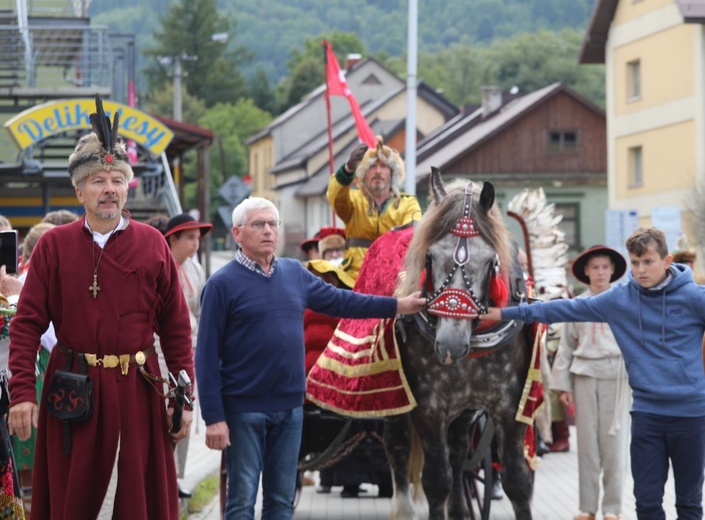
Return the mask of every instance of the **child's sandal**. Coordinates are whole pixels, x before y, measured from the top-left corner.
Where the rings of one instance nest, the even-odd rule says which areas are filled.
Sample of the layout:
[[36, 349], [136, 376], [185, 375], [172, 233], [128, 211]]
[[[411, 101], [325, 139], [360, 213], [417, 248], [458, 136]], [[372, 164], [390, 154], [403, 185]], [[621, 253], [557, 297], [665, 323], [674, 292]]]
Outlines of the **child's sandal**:
[[575, 516], [573, 520], [595, 520], [595, 514], [586, 513], [580, 512]]

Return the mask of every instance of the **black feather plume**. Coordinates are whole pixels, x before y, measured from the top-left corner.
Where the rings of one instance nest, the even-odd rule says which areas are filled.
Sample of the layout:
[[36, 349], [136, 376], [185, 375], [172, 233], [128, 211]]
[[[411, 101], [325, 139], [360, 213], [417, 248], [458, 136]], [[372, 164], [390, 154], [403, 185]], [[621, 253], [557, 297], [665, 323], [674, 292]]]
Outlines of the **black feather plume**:
[[[96, 113], [90, 115], [89, 117], [93, 130], [98, 137], [103, 147], [106, 152], [112, 152], [114, 146], [116, 141], [117, 134], [117, 123], [115, 126], [114, 130], [112, 129], [110, 120], [105, 114], [100, 96], [97, 93], [95, 98], [96, 104]], [[117, 122], [118, 118], [116, 113], [115, 120]]]

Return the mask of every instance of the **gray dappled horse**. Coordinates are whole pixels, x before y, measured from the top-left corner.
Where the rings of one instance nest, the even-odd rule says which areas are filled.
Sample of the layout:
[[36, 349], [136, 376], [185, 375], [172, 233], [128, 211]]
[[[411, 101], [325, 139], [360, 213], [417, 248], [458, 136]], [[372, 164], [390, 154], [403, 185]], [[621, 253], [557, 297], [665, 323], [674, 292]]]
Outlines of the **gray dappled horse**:
[[[515, 420], [531, 356], [530, 328], [519, 322], [492, 324], [477, 319], [487, 306], [499, 303], [491, 300], [490, 278], [499, 274], [508, 283], [513, 303], [523, 298], [524, 284], [500, 211], [494, 204], [494, 187], [488, 181], [481, 185], [458, 180], [444, 187], [440, 172], [434, 168], [431, 177], [431, 188], [434, 200], [416, 228], [408, 250], [406, 275], [398, 288], [399, 294], [409, 294], [425, 283], [430, 287], [427, 313], [416, 320], [398, 320], [397, 336], [404, 373], [419, 405], [409, 413], [385, 419], [384, 442], [393, 477], [392, 519], [419, 519], [410, 490], [410, 472], [412, 482], [422, 464], [421, 481], [428, 503], [430, 520], [470, 518], [470, 512], [463, 493], [463, 466], [468, 455], [471, 414], [467, 410], [485, 409], [495, 424], [502, 467], [502, 483], [518, 520], [531, 520], [530, 500], [533, 490], [533, 475], [523, 455], [526, 425]], [[423, 462], [409, 454], [421, 451], [412, 447], [418, 437], [423, 453]]]

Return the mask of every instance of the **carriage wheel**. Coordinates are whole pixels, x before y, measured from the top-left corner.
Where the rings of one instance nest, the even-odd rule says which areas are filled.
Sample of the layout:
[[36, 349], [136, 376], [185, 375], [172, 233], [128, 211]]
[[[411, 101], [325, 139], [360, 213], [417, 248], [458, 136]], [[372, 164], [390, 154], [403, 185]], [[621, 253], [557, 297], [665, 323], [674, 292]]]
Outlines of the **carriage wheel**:
[[470, 450], [463, 474], [463, 485], [466, 502], [470, 511], [470, 520], [489, 520], [492, 497], [493, 478], [492, 463], [491, 442], [494, 435], [494, 425], [485, 412], [477, 412], [471, 426], [469, 439], [470, 445]]
[[490, 509], [492, 497], [492, 461], [491, 454], [489, 451], [483, 458], [478, 466], [473, 469], [467, 470], [463, 473], [464, 492], [467, 505], [470, 510], [470, 516], [471, 520], [489, 520], [490, 516]]

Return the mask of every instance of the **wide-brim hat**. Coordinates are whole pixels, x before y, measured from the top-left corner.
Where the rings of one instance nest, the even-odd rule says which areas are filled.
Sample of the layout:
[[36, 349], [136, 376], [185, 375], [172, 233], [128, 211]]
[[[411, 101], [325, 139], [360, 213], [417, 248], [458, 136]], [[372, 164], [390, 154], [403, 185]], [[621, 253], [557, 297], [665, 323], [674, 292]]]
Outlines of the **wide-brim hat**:
[[318, 245], [321, 234], [320, 231], [317, 231], [312, 238], [306, 240], [301, 243], [300, 248], [304, 253], [307, 253], [309, 249], [319, 246]]
[[190, 215], [185, 213], [172, 217], [168, 222], [164, 236], [166, 238], [178, 232], [193, 229], [199, 229], [201, 236], [203, 236], [211, 231], [214, 225], [210, 223], [202, 223], [196, 220]]
[[590, 280], [585, 274], [585, 267], [589, 259], [595, 256], [608, 256], [612, 261], [614, 265], [614, 272], [610, 279], [610, 283], [620, 279], [625, 273], [627, 269], [627, 262], [621, 253], [607, 246], [598, 245], [591, 247], [580, 254], [574, 261], [571, 268], [574, 277], [586, 285], [590, 285]]
[[310, 271], [314, 271], [322, 274], [331, 273], [335, 275], [341, 283], [350, 289], [354, 287], [355, 283], [355, 279], [347, 273], [327, 260], [319, 259], [309, 260], [307, 264], [307, 269]]

